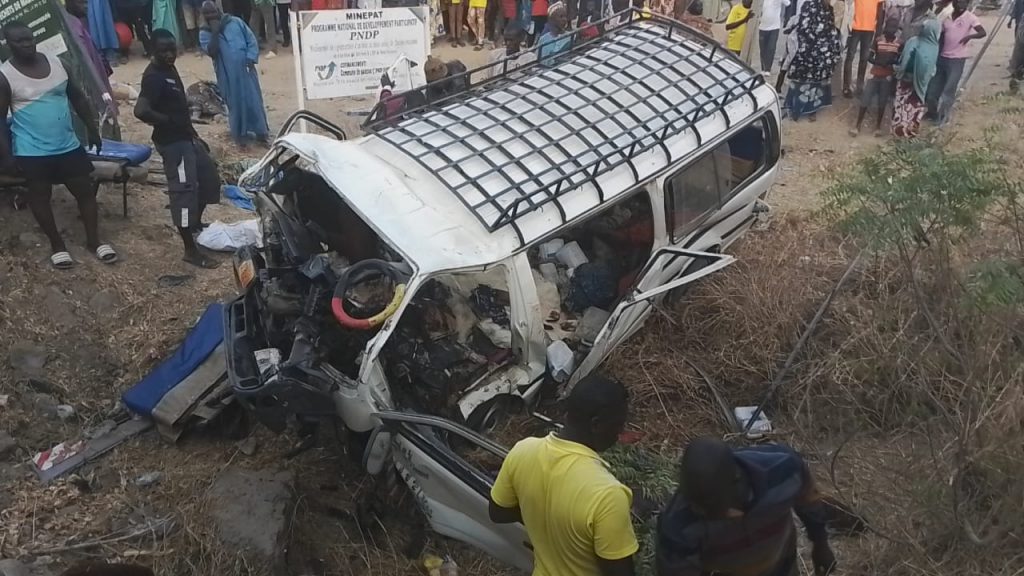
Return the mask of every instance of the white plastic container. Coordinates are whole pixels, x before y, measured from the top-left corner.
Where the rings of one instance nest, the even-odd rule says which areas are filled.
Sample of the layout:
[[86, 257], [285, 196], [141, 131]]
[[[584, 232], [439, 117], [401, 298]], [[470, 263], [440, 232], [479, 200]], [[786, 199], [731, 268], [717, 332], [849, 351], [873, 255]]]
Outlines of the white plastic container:
[[555, 380], [560, 383], [567, 381], [573, 372], [575, 367], [575, 361], [573, 352], [563, 340], [556, 340], [547, 347], [547, 362], [550, 373]]
[[558, 252], [564, 245], [564, 239], [556, 238], [543, 243], [539, 247], [539, 255], [541, 260], [546, 261], [553, 260]]
[[539, 265], [539, 271], [543, 278], [549, 282], [556, 284], [558, 280], [558, 272], [556, 264], [550, 262], [546, 262]]
[[557, 259], [571, 270], [589, 261], [586, 255], [576, 241], [572, 241], [562, 247], [556, 254]]

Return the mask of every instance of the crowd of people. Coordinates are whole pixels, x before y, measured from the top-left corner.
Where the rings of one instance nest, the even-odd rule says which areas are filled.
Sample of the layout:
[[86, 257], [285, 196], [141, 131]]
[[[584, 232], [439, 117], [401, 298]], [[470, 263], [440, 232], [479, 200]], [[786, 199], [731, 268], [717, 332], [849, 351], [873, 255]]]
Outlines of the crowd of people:
[[[152, 31], [162, 29], [170, 32], [180, 47], [190, 50], [200, 50], [200, 30], [205, 26], [202, 11], [203, 0], [77, 0], [86, 12], [84, 19], [94, 45], [109, 66], [114, 67], [127, 61], [131, 54], [132, 40], [138, 40], [144, 57], [150, 57]], [[242, 19], [257, 35], [261, 46], [265, 48], [265, 56], [271, 58], [276, 56], [279, 35], [283, 38], [282, 46], [290, 47], [289, 14], [292, 0], [220, 0], [216, 3], [220, 9]]]
[[[846, 7], [852, 11], [843, 58], [842, 33], [837, 25], [835, 11], [827, 0], [799, 0], [797, 11], [786, 24], [787, 43], [777, 87], [781, 92], [785, 86], [785, 107], [793, 121], [806, 117], [813, 122], [818, 111], [831, 104], [833, 76], [842, 57], [842, 91], [845, 98], [861, 98], [855, 125], [849, 130], [852, 136], [858, 135], [867, 113], [872, 110], [876, 113], [875, 134], [880, 136], [885, 118], [891, 117], [891, 134], [897, 137], [914, 137], [919, 133], [922, 121], [928, 120], [940, 126], [948, 122], [973, 39], [984, 38], [987, 33], [976, 15], [968, 10], [969, 0], [951, 0], [937, 4], [930, 0], [851, 0]], [[784, 0], [764, 2], [774, 10], [785, 9], [790, 5]], [[769, 74], [772, 62], [762, 54], [762, 70]], [[774, 14], [769, 19], [772, 25], [777, 21]], [[853, 64], [857, 61], [856, 75]]]

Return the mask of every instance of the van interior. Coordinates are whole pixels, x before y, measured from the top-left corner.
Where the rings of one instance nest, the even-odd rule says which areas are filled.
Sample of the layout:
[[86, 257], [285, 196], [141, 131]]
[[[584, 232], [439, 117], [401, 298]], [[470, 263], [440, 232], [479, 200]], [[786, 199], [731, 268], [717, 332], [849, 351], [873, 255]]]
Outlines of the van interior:
[[[528, 253], [545, 319], [544, 328], [551, 342], [562, 341], [576, 356], [591, 345], [616, 305], [628, 292], [650, 256], [653, 243], [654, 225], [650, 197], [646, 191], [640, 190], [621, 202], [535, 246]], [[555, 374], [556, 379], [569, 374]]]

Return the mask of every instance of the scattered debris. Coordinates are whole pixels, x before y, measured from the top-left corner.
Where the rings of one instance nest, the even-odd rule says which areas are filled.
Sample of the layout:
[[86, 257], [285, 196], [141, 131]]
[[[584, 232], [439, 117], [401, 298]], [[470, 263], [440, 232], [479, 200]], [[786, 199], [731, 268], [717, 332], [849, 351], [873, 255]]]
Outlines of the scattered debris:
[[65, 404], [60, 404], [56, 406], [56, 414], [58, 418], [62, 420], [66, 420], [70, 418], [75, 414], [75, 410], [71, 405]]
[[285, 556], [288, 522], [293, 504], [293, 473], [289, 471], [266, 470], [254, 471], [235, 468], [230, 468], [218, 477], [208, 495], [208, 500], [220, 539], [226, 544], [234, 547], [251, 562], [270, 565], [272, 574], [285, 574]]
[[0, 408], [3, 408], [7, 406], [9, 402], [10, 396], [6, 394], [0, 394]]
[[134, 482], [136, 486], [143, 488], [147, 488], [160, 482], [163, 477], [163, 473], [159, 471], [153, 471], [151, 472], [147, 472], [136, 478]]
[[[756, 439], [772, 432], [772, 424], [763, 411], [759, 411], [757, 406], [741, 406], [734, 408], [734, 413], [737, 422], [748, 438]], [[756, 419], [751, 424], [750, 419], [755, 416], [756, 412]]]
[[50, 449], [37, 454], [32, 458], [36, 473], [42, 483], [46, 484], [54, 479], [67, 473], [98, 457], [130, 438], [152, 427], [152, 422], [144, 420], [128, 420], [107, 434], [90, 440], [80, 440], [76, 442], [62, 442]]

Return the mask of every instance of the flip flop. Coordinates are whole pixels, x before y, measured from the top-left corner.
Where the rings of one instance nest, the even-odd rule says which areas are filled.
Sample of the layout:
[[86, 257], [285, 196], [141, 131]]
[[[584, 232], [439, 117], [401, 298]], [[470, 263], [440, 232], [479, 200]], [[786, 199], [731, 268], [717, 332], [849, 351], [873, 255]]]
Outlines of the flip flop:
[[60, 251], [50, 255], [50, 260], [53, 267], [59, 270], [67, 270], [73, 267], [74, 261], [68, 251]]
[[112, 264], [118, 261], [118, 256], [115, 250], [108, 244], [102, 244], [96, 248], [95, 253], [96, 257], [104, 264]]

